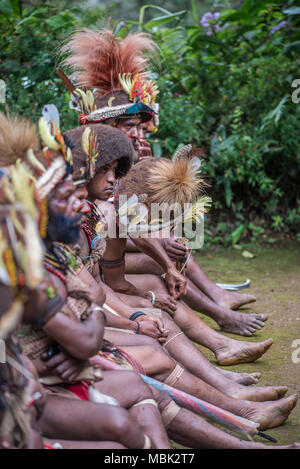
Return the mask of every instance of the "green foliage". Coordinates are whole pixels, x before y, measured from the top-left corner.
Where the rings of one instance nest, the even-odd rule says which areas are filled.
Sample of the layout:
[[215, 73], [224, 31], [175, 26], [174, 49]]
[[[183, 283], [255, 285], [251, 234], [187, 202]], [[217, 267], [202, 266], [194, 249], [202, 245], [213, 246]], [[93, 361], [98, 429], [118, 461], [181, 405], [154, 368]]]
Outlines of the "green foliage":
[[[151, 34], [160, 47], [160, 64], [153, 66], [160, 90], [160, 130], [150, 138], [155, 156], [171, 156], [180, 143], [192, 143], [202, 148], [204, 154], [203, 171], [210, 186], [208, 190], [213, 199], [213, 207], [208, 219], [206, 236], [207, 242], [228, 245], [246, 242], [275, 241], [269, 233], [297, 236], [300, 226], [299, 192], [300, 182], [300, 106], [291, 101], [292, 82], [299, 77], [300, 12], [295, 0], [288, 0], [285, 7], [277, 0], [261, 0], [201, 2], [197, 0], [186, 2], [156, 1], [148, 5], [141, 1], [119, 2], [112, 4], [107, 0], [105, 9], [75, 2], [34, 2], [34, 7], [19, 8], [22, 2], [14, 0], [2, 0], [0, 7], [0, 78], [5, 80], [7, 88], [7, 110], [20, 113], [37, 120], [45, 103], [54, 102], [61, 111], [63, 128], [70, 128], [77, 125], [77, 116], [68, 107], [69, 96], [55, 71], [58, 61], [56, 53], [58, 46], [73, 30], [83, 27], [100, 28], [109, 25], [116, 35], [123, 37], [131, 30], [145, 31]], [[200, 17], [212, 6], [211, 12], [220, 11], [220, 16], [205, 26]]]
[[172, 153], [180, 142], [192, 143], [203, 148], [206, 156], [203, 168], [211, 187], [210, 192], [214, 201], [212, 214], [207, 217], [213, 220], [213, 226], [208, 226], [207, 237], [210, 243], [236, 244], [239, 240], [274, 242], [268, 233], [272, 231], [295, 235], [300, 227], [297, 203], [299, 192], [300, 108], [291, 101], [291, 82], [298, 77], [298, 69], [295, 43], [300, 39], [298, 10], [290, 0], [288, 11], [282, 11], [280, 2], [246, 0], [238, 10], [223, 10], [218, 18], [210, 23], [219, 25], [207, 35], [207, 29], [200, 24], [195, 3], [191, 4], [193, 23], [192, 27], [179, 25], [152, 31], [162, 51], [162, 72], [159, 76], [160, 100], [161, 106], [159, 131], [156, 136], [156, 146], [160, 140], [163, 153]]
[[[77, 116], [69, 108], [69, 94], [55, 72], [58, 63], [57, 50], [62, 41], [77, 28], [94, 25], [96, 22], [99, 28], [107, 24], [108, 11], [97, 8], [92, 10], [77, 6], [68, 9], [64, 8], [63, 2], [40, 2], [34, 8], [22, 9], [22, 2], [14, 0], [6, 0], [1, 2], [0, 9], [0, 78], [6, 80], [7, 98], [6, 111], [16, 112], [29, 117], [36, 121], [40, 116], [43, 105], [53, 101], [60, 110], [62, 117], [62, 129], [68, 128], [77, 125]], [[4, 106], [0, 106], [0, 110], [4, 110]]]

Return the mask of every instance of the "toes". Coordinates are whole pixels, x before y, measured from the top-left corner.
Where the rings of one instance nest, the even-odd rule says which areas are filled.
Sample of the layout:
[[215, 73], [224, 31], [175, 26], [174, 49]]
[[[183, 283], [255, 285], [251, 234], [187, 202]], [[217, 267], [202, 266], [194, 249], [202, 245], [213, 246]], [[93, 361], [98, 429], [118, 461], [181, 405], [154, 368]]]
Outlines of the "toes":
[[270, 348], [273, 343], [273, 339], [271, 338], [263, 342], [262, 343], [264, 349], [264, 353], [265, 352]]
[[257, 319], [255, 320], [255, 324], [259, 326], [259, 328], [260, 328], [264, 327], [265, 323], [264, 322]]
[[259, 372], [253, 372], [255, 373], [251, 373], [250, 375], [255, 378], [259, 379], [261, 377], [261, 373]]
[[268, 320], [268, 315], [262, 314], [258, 314], [260, 315], [255, 315], [257, 319], [258, 319], [264, 322]]
[[276, 387], [276, 392], [277, 390], [278, 397], [283, 397], [286, 393], [288, 391], [288, 387], [286, 386], [280, 386]]

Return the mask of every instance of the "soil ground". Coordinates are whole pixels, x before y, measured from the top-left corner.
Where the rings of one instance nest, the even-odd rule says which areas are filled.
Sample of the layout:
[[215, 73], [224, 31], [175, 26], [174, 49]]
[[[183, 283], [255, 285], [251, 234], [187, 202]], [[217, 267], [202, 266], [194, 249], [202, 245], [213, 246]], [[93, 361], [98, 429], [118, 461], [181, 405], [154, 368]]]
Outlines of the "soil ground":
[[[229, 370], [250, 372], [257, 371], [263, 373], [258, 385], [287, 385], [289, 389], [287, 395], [297, 393], [300, 397], [300, 248], [299, 243], [285, 248], [256, 248], [248, 249], [256, 256], [251, 259], [244, 258], [241, 254], [243, 252], [234, 249], [219, 251], [206, 251], [195, 255], [200, 264], [205, 271], [214, 281], [222, 283], [243, 283], [247, 278], [251, 279], [251, 287], [242, 291], [256, 295], [257, 302], [241, 309], [245, 314], [249, 312], [265, 313], [270, 316], [264, 327], [252, 337], [244, 340], [256, 342], [265, 340], [270, 337], [274, 339], [274, 343], [267, 353], [254, 363], [229, 367], [225, 367]], [[300, 440], [300, 399], [296, 407], [285, 425], [265, 432], [278, 440], [278, 444], [287, 444]], [[200, 315], [206, 323], [215, 329], [219, 330], [217, 324], [206, 316]], [[213, 361], [213, 354], [202, 347], [200, 347], [207, 357]], [[297, 346], [299, 353], [292, 345], [295, 340], [299, 341]], [[243, 337], [225, 334], [240, 341]], [[299, 363], [294, 363], [292, 357], [293, 351], [296, 359]]]

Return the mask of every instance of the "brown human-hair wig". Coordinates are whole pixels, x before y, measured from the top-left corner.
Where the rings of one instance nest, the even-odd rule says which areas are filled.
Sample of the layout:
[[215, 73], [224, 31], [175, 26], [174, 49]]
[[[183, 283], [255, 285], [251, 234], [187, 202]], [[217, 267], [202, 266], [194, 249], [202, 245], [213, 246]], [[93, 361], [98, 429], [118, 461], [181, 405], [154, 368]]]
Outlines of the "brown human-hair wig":
[[[116, 177], [118, 178], [125, 175], [129, 170], [133, 162], [134, 148], [129, 138], [118, 129], [113, 127], [101, 124], [94, 124], [90, 127], [96, 137], [98, 156], [95, 165], [96, 172], [102, 167], [115, 161], [118, 161], [118, 165], [116, 171]], [[78, 179], [86, 174], [88, 166], [88, 158], [82, 146], [82, 136], [87, 127], [85, 126], [72, 129], [65, 132], [64, 135], [69, 140], [72, 145], [73, 167], [74, 179]]]

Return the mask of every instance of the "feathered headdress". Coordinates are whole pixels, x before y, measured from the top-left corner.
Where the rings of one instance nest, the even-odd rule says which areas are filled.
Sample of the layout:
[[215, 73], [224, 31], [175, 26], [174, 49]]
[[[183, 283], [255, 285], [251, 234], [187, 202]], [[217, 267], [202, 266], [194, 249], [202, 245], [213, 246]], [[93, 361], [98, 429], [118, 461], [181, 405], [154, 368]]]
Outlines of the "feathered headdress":
[[0, 113], [0, 166], [6, 166], [13, 165], [19, 160], [23, 161], [27, 166], [32, 175], [35, 180], [35, 185], [40, 199], [44, 199], [59, 182], [64, 178], [69, 176], [72, 172], [72, 153], [66, 144], [57, 124], [51, 121], [47, 121], [45, 117], [41, 117], [39, 121], [39, 132], [42, 145], [42, 149], [40, 149], [39, 138], [35, 126], [26, 119], [15, 117], [7, 117]]
[[95, 97], [94, 102], [89, 91], [85, 94], [83, 90], [75, 89], [60, 70], [60, 75], [79, 103], [81, 114], [81, 123], [92, 122], [99, 122], [122, 115], [127, 116], [138, 114], [142, 116], [143, 121], [150, 120], [153, 114], [153, 108], [158, 91], [155, 81], [151, 80], [147, 71], [148, 63], [146, 52], [154, 53], [157, 45], [144, 33], [129, 34], [124, 39], [116, 38], [110, 30], [93, 31], [87, 29], [77, 33], [62, 47], [61, 52], [69, 54], [63, 64], [71, 68], [77, 86], [87, 88], [93, 88]]
[[[42, 204], [36, 193], [32, 177], [29, 173], [25, 163], [21, 161], [22, 152], [27, 150], [27, 146], [37, 142], [35, 128], [23, 120], [20, 126], [18, 126], [19, 120], [14, 117], [13, 121], [17, 128], [11, 126], [12, 122], [6, 122], [1, 114], [0, 119], [1, 123], [0, 154], [0, 164], [12, 163], [18, 157], [16, 164], [0, 168], [0, 283], [9, 286], [15, 293], [15, 299], [6, 312], [0, 318], [0, 339], [6, 338], [20, 321], [23, 310], [24, 294], [24, 286], [31, 290], [37, 289], [43, 280], [43, 248], [38, 228], [38, 223], [40, 219]], [[16, 130], [16, 139], [13, 143], [11, 129]], [[15, 158], [12, 152], [12, 144], [15, 144]], [[5, 128], [6, 134], [4, 140], [2, 132]], [[24, 141], [20, 132], [23, 128], [24, 134]]]
[[[42, 117], [39, 122], [39, 130], [42, 143], [42, 149], [41, 149], [37, 132], [35, 126], [26, 119], [17, 117], [7, 117], [0, 112], [0, 173], [6, 174], [9, 179], [14, 178], [15, 171], [13, 164], [20, 169], [15, 178], [18, 178], [19, 183], [15, 185], [17, 193], [20, 190], [20, 199], [23, 203], [30, 200], [28, 190], [31, 190], [38, 208], [39, 214], [39, 222], [40, 234], [44, 238], [46, 233], [48, 217], [47, 210], [47, 201], [46, 199], [55, 186], [64, 179], [70, 177], [73, 167], [72, 154], [70, 149], [66, 144], [58, 127], [54, 122], [47, 122], [45, 117]], [[25, 172], [29, 178], [30, 185], [25, 182]], [[33, 210], [29, 210], [28, 204], [27, 208], [34, 217]], [[25, 199], [26, 194], [29, 196]]]

